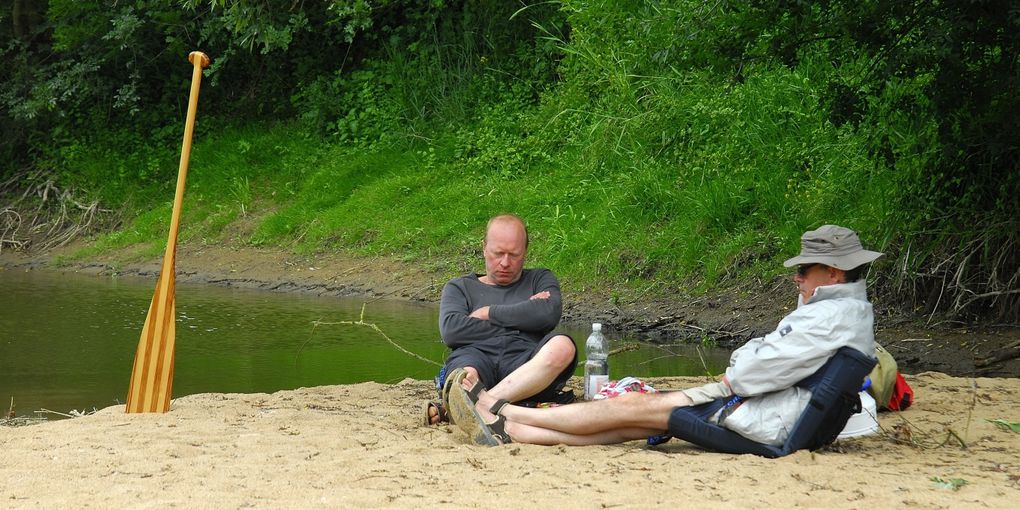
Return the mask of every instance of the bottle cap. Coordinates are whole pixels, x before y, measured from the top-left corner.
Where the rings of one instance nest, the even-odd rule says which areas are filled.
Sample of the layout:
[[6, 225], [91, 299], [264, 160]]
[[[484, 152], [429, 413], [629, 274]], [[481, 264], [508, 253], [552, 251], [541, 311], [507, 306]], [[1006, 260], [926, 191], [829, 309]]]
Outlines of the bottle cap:
[[597, 322], [592, 324], [592, 330], [595, 331], [601, 331], [602, 327], [602, 324]]

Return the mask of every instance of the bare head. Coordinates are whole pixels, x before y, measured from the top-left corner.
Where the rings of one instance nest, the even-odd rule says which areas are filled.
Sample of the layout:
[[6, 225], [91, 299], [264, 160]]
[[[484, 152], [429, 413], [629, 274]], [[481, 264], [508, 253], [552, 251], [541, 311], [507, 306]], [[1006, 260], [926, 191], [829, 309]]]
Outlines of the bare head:
[[485, 262], [487, 283], [499, 285], [509, 285], [519, 280], [522, 274], [528, 243], [528, 234], [525, 224], [519, 217], [509, 214], [495, 216], [489, 220], [483, 242], [483, 251]]

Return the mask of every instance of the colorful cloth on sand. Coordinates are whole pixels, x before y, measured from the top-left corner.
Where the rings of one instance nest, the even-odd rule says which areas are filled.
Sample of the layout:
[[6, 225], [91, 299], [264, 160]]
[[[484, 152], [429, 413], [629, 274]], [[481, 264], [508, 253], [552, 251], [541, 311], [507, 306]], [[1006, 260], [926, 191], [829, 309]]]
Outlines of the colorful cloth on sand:
[[646, 393], [654, 393], [657, 391], [651, 386], [637, 378], [633, 377], [626, 377], [617, 381], [609, 381], [597, 394], [593, 396], [593, 400], [599, 400], [616, 397], [625, 393], [631, 392]]

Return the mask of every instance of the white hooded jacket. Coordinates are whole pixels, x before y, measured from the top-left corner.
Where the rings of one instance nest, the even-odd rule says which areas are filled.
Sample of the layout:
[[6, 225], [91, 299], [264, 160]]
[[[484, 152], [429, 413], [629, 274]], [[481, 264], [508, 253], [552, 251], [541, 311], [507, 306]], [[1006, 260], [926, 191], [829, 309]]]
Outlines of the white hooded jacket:
[[810, 399], [811, 391], [793, 385], [815, 373], [840, 348], [848, 346], [870, 356], [875, 356], [872, 306], [867, 299], [864, 280], [856, 282], [818, 287], [814, 295], [805, 302], [799, 302], [796, 310], [782, 319], [775, 330], [764, 337], [753, 339], [733, 352], [726, 375], [733, 392], [746, 399], [720, 424], [750, 439], [772, 445], [782, 445]]

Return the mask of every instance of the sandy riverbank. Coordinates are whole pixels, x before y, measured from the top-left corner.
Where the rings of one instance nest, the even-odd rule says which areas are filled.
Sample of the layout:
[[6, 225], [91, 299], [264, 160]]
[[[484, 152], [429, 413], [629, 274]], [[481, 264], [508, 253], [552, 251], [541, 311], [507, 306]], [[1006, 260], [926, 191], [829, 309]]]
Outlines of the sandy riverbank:
[[[434, 508], [610, 508], [692, 507], [697, 508], [1014, 508], [1020, 497], [1020, 434], [1001, 430], [987, 420], [1019, 420], [1020, 379], [967, 379], [926, 372], [909, 378], [917, 393], [917, 405], [905, 412], [880, 415], [883, 435], [842, 441], [836, 449], [815, 453], [802, 452], [779, 460], [711, 453], [677, 440], [652, 449], [641, 442], [595, 447], [548, 447], [517, 445], [489, 448], [471, 445], [456, 426], [420, 426], [420, 404], [433, 393], [428, 382], [406, 380], [395, 385], [365, 384], [309, 388], [268, 394], [202, 394], [178, 398], [166, 415], [125, 415], [122, 406], [109, 407], [89, 416], [25, 427], [0, 428], [0, 500], [9, 508]], [[701, 381], [693, 377], [653, 381], [659, 387], [680, 387]], [[893, 442], [902, 427], [909, 427], [914, 445]], [[932, 480], [965, 480], [956, 491]], [[965, 441], [965, 449], [948, 431]]]

